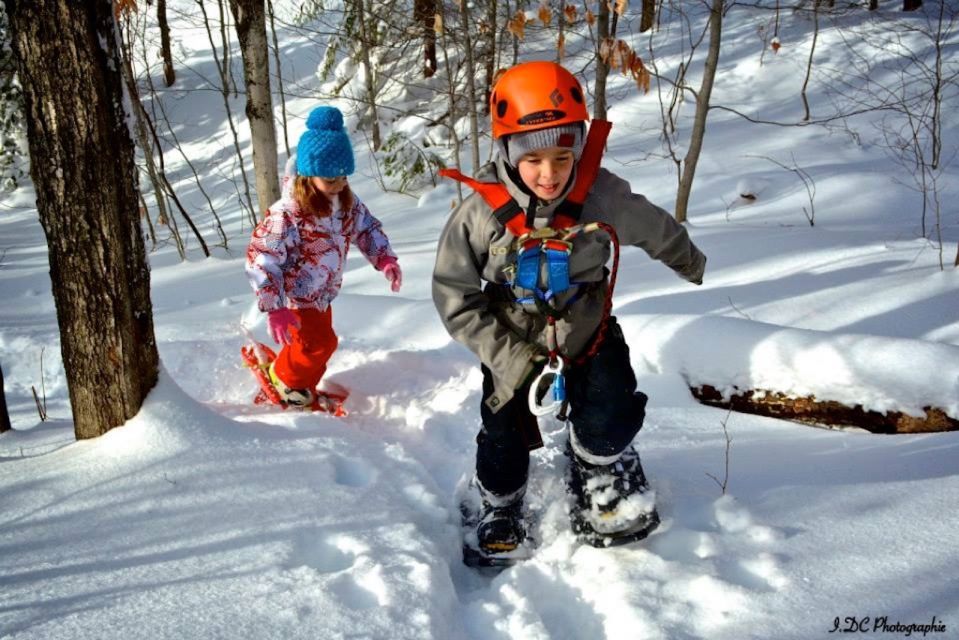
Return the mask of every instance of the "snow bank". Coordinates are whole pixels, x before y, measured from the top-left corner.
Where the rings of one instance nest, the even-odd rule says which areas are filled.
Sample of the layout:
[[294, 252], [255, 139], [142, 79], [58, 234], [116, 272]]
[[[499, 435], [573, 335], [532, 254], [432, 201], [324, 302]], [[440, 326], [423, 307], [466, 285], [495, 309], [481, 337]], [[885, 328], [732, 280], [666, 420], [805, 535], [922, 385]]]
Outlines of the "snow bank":
[[736, 318], [715, 316], [658, 315], [621, 317], [636, 359], [640, 359], [654, 372], [679, 372], [691, 386], [711, 385], [726, 396], [745, 389], [771, 390], [798, 397], [812, 396], [883, 413], [897, 411], [916, 416], [924, 416], [923, 407], [936, 406], [953, 418], [959, 418], [959, 346], [918, 340], [796, 329]]

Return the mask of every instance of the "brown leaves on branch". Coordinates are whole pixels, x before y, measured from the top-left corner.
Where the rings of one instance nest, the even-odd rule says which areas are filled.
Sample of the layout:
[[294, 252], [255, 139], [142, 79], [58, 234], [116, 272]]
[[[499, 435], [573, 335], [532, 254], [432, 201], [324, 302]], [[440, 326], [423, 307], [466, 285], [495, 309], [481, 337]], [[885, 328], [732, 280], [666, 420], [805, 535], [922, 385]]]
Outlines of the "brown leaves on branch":
[[541, 4], [537, 14], [538, 17], [544, 26], [549, 26], [551, 22], [552, 13], [549, 7], [545, 4]]
[[622, 74], [631, 76], [638, 88], [645, 93], [649, 92], [651, 75], [640, 57], [635, 52], [630, 45], [621, 39], [617, 40], [606, 38], [601, 44], [599, 53], [602, 60], [612, 69], [618, 69]]
[[507, 26], [508, 31], [515, 37], [520, 40], [524, 39], [525, 33], [525, 25], [527, 24], [528, 20], [524, 11], [520, 10], [515, 15], [508, 23]]
[[114, 6], [115, 18], [118, 19], [136, 12], [137, 10], [136, 0], [116, 0]]
[[573, 5], [566, 5], [564, 9], [564, 14], [566, 22], [571, 25], [575, 23], [578, 17], [578, 13], [577, 8]]

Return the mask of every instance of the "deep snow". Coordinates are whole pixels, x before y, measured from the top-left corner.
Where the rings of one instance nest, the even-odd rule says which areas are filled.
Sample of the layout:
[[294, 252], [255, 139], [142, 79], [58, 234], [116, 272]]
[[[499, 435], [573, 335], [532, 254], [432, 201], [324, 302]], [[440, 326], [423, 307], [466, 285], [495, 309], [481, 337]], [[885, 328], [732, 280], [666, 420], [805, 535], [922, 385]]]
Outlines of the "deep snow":
[[[203, 260], [195, 247], [184, 264], [169, 245], [151, 254], [154, 320], [163, 369], [160, 382], [134, 420], [93, 441], [74, 442], [44, 241], [29, 187], [4, 197], [0, 225], [0, 355], [15, 431], [0, 436], [0, 638], [426, 638], [447, 639], [710, 638], [826, 638], [837, 628], [886, 637], [959, 637], [959, 537], [954, 514], [959, 503], [959, 434], [878, 436], [855, 430], [828, 430], [704, 407], [692, 400], [687, 383], [757, 386], [914, 413], [930, 403], [959, 418], [959, 275], [938, 268], [937, 245], [918, 236], [918, 195], [889, 178], [900, 170], [868, 134], [862, 144], [824, 128], [765, 128], [713, 111], [693, 198], [689, 230], [709, 258], [704, 286], [692, 287], [633, 247], [624, 249], [614, 311], [624, 327], [641, 388], [651, 397], [646, 424], [637, 441], [665, 523], [647, 542], [604, 551], [576, 544], [564, 513], [562, 423], [540, 420], [548, 446], [534, 453], [529, 504], [542, 545], [532, 560], [493, 576], [460, 565], [455, 488], [471, 470], [481, 377], [471, 353], [449, 340], [432, 307], [429, 282], [436, 241], [455, 191], [446, 183], [416, 199], [379, 190], [373, 159], [356, 133], [358, 172], [350, 183], [385, 225], [404, 268], [403, 291], [390, 295], [386, 281], [354, 250], [333, 316], [342, 341], [328, 375], [352, 390], [347, 419], [252, 407], [253, 379], [240, 365], [241, 320], [266, 339], [241, 267], [245, 231], [238, 210], [230, 209], [231, 250]], [[809, 41], [808, 24], [796, 17], [783, 26], [784, 50], [760, 64], [755, 15], [739, 7], [729, 17], [715, 99], [794, 121], [801, 112], [797, 94]], [[659, 104], [618, 79], [612, 83], [614, 134], [605, 163], [653, 201], [670, 207], [676, 184], [670, 161], [639, 158], [659, 149], [654, 128]], [[216, 96], [184, 89], [204, 82], [183, 66], [180, 91], [167, 105], [199, 157], [213, 157], [226, 142]], [[314, 55], [302, 39], [284, 38], [291, 84], [316, 87]], [[948, 257], [959, 241], [954, 167], [947, 169], [944, 229]], [[816, 225], [809, 226], [802, 211], [809, 202], [801, 181], [761, 157], [801, 166], [816, 180]], [[204, 33], [182, 38], [177, 55], [200, 68], [210, 64]], [[314, 99], [290, 98], [294, 140]], [[826, 61], [842, 56], [835, 39], [824, 35], [816, 48]], [[39, 422], [30, 386], [45, 394], [50, 420]], [[760, 195], [752, 205], [738, 199], [744, 184]], [[212, 170], [205, 178], [212, 189], [224, 188], [222, 175]], [[814, 85], [813, 104], [825, 111], [826, 96]], [[954, 150], [959, 138], [949, 120], [945, 138]]]

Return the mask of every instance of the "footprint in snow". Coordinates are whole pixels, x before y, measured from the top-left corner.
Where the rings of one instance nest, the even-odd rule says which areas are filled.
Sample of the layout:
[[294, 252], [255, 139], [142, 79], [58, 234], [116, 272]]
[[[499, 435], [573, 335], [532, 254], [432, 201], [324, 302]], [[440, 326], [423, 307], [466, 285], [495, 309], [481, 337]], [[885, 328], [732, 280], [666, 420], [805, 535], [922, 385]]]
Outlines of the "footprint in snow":
[[380, 574], [380, 567], [375, 565], [361, 570], [352, 570], [333, 579], [329, 585], [330, 591], [340, 602], [344, 606], [354, 610], [363, 610], [388, 605], [387, 586]]
[[340, 535], [332, 535], [318, 536], [313, 532], [302, 536], [295, 545], [289, 564], [294, 567], [301, 566], [307, 566], [320, 573], [335, 573], [349, 569], [354, 566], [357, 557], [364, 549], [361, 545], [348, 537]]
[[372, 466], [365, 461], [338, 456], [334, 461], [334, 479], [337, 484], [354, 488], [362, 488], [368, 486], [375, 480], [377, 472]]

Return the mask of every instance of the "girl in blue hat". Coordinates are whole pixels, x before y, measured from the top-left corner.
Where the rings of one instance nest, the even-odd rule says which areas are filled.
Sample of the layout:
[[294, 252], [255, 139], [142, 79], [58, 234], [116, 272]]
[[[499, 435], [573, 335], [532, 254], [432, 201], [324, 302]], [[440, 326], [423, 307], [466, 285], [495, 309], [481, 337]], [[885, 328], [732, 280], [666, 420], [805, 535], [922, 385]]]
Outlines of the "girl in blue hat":
[[379, 221], [350, 189], [348, 179], [355, 169], [353, 151], [340, 111], [336, 107], [322, 106], [311, 111], [307, 121], [307, 130], [300, 138], [296, 154], [287, 164], [281, 199], [269, 208], [265, 218], [254, 230], [247, 250], [246, 272], [257, 297], [259, 310], [267, 314], [268, 331], [275, 342], [284, 346], [270, 368], [270, 377], [284, 403], [308, 407], [313, 401], [314, 392], [338, 343], [332, 324], [331, 303], [341, 288], [344, 265], [350, 245], [355, 244], [375, 269], [382, 272], [396, 293], [400, 290], [402, 275], [397, 258]]

